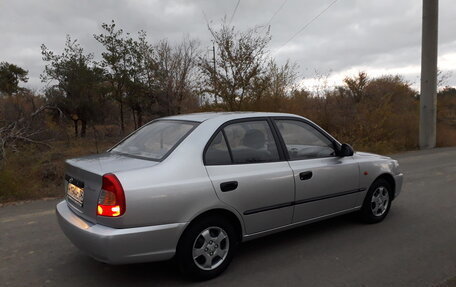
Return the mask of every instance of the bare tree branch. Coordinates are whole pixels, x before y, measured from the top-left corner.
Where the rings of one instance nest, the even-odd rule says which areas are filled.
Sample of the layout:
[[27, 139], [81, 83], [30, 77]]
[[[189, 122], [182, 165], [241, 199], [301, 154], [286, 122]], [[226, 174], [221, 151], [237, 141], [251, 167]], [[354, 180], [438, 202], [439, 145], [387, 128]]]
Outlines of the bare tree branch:
[[31, 124], [36, 116], [47, 110], [53, 110], [58, 112], [60, 117], [62, 117], [63, 113], [58, 107], [49, 105], [44, 105], [39, 108], [27, 116], [25, 116], [2, 127], [0, 127], [0, 160], [6, 158], [6, 148], [10, 145], [15, 151], [16, 147], [15, 145], [16, 141], [20, 141], [25, 142], [42, 145], [49, 147], [52, 147], [47, 143], [33, 139], [32, 137], [42, 132], [42, 130], [38, 130], [31, 128]]

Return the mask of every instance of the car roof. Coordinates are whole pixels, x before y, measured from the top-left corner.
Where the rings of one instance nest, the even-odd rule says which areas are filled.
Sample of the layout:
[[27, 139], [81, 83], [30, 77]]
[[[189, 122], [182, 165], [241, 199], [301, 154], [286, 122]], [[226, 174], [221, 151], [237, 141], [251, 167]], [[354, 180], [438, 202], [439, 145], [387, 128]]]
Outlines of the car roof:
[[244, 118], [257, 117], [301, 117], [294, 114], [284, 113], [262, 112], [205, 112], [203, 113], [198, 113], [184, 114], [166, 117], [161, 119], [180, 120], [202, 122], [213, 119], [217, 119], [221, 120], [222, 119], [226, 121], [231, 120]]

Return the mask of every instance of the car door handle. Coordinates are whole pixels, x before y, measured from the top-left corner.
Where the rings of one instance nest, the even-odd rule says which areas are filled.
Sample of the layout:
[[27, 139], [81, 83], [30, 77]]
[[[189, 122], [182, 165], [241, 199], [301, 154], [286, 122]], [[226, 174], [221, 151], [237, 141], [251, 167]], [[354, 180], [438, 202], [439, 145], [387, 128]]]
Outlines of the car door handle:
[[302, 172], [299, 174], [300, 180], [307, 180], [311, 178], [312, 178], [313, 173], [310, 171], [305, 171], [307, 172]]
[[227, 182], [224, 182], [220, 184], [220, 188], [222, 192], [226, 192], [234, 190], [238, 187], [238, 182], [236, 181], [231, 181]]

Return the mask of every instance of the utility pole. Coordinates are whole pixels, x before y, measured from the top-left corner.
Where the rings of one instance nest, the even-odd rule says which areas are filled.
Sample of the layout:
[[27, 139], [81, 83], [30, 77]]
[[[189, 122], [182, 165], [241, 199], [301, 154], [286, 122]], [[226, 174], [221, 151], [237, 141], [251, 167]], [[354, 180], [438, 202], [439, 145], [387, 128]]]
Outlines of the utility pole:
[[438, 43], [438, 0], [423, 0], [422, 33], [421, 77], [420, 113], [420, 128], [419, 141], [420, 149], [425, 149], [434, 148], [436, 143], [436, 116], [437, 94], [437, 65]]
[[216, 65], [215, 50], [215, 46], [213, 42], [213, 50], [212, 48], [213, 54], [213, 70], [214, 70], [213, 74], [213, 78], [214, 94], [214, 99], [216, 105], [218, 103], [217, 98], [217, 96], [215, 92], [216, 84]]

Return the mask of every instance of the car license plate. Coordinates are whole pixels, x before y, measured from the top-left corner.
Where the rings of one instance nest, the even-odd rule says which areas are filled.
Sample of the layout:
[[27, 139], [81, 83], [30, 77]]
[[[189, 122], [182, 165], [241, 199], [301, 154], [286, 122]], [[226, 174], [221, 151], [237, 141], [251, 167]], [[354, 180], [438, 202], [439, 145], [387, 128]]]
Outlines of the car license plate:
[[84, 197], [84, 189], [77, 186], [71, 183], [68, 183], [67, 192], [67, 196], [73, 201], [80, 206], [82, 206]]

